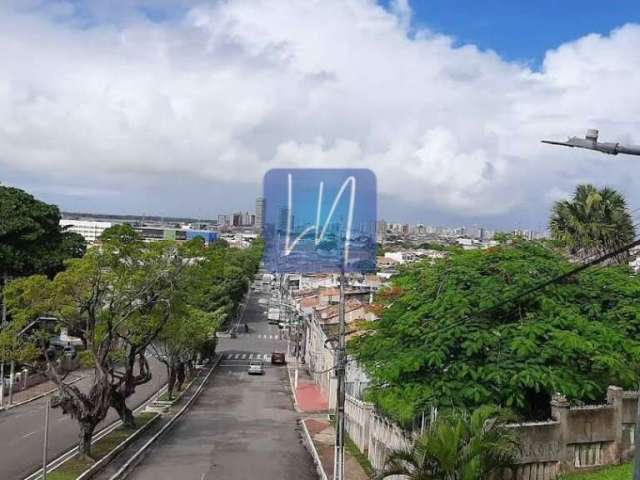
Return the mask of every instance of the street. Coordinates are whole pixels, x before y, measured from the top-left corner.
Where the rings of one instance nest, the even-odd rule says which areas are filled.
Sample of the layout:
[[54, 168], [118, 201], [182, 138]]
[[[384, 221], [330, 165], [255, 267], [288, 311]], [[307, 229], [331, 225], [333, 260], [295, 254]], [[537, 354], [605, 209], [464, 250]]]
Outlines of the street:
[[[43, 434], [44, 409], [48, 398], [43, 398], [1, 413], [0, 414], [0, 480], [20, 480], [36, 470], [41, 466]], [[63, 415], [60, 409], [52, 409], [50, 413], [49, 442], [49, 461], [75, 446], [78, 436], [78, 427], [76, 421], [68, 415]], [[162, 386], [166, 381], [166, 372], [163, 365], [156, 361], [149, 361], [153, 374], [153, 379], [148, 383], [137, 388], [136, 392], [127, 402], [129, 406], [134, 408], [138, 406]], [[117, 419], [115, 411], [111, 409], [105, 420], [98, 426], [97, 431]], [[89, 379], [80, 380], [79, 385], [82, 389], [82, 383], [87, 384]]]
[[[286, 342], [280, 339], [280, 331], [277, 326], [269, 325], [255, 295], [251, 295], [242, 321], [248, 324], [250, 331], [233, 339], [221, 339], [218, 350], [224, 357], [200, 396], [191, 408], [172, 430], [153, 447], [130, 477], [139, 480], [207, 479], [242, 480], [279, 480], [286, 479], [309, 480], [318, 478], [312, 460], [302, 444], [298, 433], [297, 415], [293, 408], [289, 390], [287, 368], [283, 366], [272, 366], [269, 361], [271, 351], [286, 352]], [[250, 359], [264, 359], [266, 372], [263, 376], [249, 376], [246, 369]]]

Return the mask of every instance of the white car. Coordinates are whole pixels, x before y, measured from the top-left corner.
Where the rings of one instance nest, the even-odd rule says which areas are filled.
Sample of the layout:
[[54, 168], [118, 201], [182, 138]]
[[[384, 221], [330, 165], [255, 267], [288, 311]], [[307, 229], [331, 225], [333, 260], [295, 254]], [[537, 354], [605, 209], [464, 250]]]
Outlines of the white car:
[[248, 373], [250, 375], [262, 375], [265, 373], [263, 361], [254, 360], [249, 362]]

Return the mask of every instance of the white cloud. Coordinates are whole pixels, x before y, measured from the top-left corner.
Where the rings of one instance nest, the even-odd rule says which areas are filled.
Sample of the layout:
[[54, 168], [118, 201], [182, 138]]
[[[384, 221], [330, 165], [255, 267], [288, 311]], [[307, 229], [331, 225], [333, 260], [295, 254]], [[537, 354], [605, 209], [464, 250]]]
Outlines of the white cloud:
[[[591, 35], [548, 52], [539, 73], [471, 46], [456, 48], [450, 38], [424, 31], [409, 33], [410, 8], [407, 0], [396, 0], [390, 12], [368, 0], [239, 0], [200, 5], [186, 0], [178, 3], [189, 12], [178, 21], [153, 23], [138, 15], [124, 16], [121, 21], [80, 28], [67, 18], [73, 15], [71, 4], [47, 5], [47, 10], [0, 10], [0, 164], [27, 172], [54, 171], [59, 175], [109, 178], [126, 175], [141, 181], [153, 177], [202, 177], [231, 182], [258, 182], [266, 168], [285, 165], [370, 167], [377, 173], [381, 192], [413, 205], [428, 205], [460, 215], [503, 214], [537, 198], [549, 198], [570, 188], [574, 179], [591, 179], [631, 189], [624, 161], [610, 161], [604, 170], [600, 157], [539, 145], [539, 139], [580, 133], [588, 127], [600, 127], [603, 137], [633, 141], [640, 130], [640, 49], [640, 25], [627, 25], [606, 36]], [[150, 2], [121, 2], [128, 9]]]

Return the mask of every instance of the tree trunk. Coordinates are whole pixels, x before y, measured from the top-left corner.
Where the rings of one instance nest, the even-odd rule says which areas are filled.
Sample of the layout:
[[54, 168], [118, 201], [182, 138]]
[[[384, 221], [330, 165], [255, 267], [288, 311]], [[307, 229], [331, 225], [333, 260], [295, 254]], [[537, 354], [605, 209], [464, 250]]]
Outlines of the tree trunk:
[[78, 450], [78, 454], [79, 458], [85, 459], [89, 459], [94, 460], [91, 453], [91, 443], [96, 424], [88, 421], [80, 422], [80, 428]]
[[117, 412], [123, 424], [126, 428], [132, 429], [136, 427], [135, 419], [132, 410], [128, 408], [126, 404], [125, 397], [122, 393], [114, 389], [111, 395], [111, 405]]
[[168, 369], [169, 372], [168, 377], [168, 397], [171, 401], [173, 399], [173, 395], [177, 377], [176, 373], [176, 369], [175, 366], [171, 365]]
[[185, 379], [185, 367], [184, 362], [180, 362], [178, 365], [177, 372], [177, 383], [178, 381], [177, 389], [179, 393], [182, 390]]

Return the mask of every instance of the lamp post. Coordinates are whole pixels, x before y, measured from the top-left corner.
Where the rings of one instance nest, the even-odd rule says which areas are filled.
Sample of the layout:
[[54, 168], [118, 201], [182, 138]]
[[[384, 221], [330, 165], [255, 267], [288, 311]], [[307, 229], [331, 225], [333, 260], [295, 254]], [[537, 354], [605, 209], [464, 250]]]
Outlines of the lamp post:
[[542, 140], [543, 143], [574, 148], [579, 148], [597, 151], [606, 154], [616, 155], [621, 154], [636, 155], [640, 155], [640, 146], [634, 145], [624, 145], [620, 143], [602, 142], [598, 142], [599, 131], [595, 129], [588, 129], [584, 138], [576, 137], [570, 137], [566, 142], [562, 142], [549, 140]]
[[[621, 154], [636, 155], [640, 155], [640, 146], [632, 145], [625, 145], [618, 143], [598, 142], [599, 131], [595, 129], [588, 129], [584, 139], [577, 137], [571, 137], [565, 142], [561, 142], [546, 140], [542, 140], [542, 143], [569, 147], [574, 148], [580, 148], [597, 151], [605, 154], [616, 155]], [[634, 473], [633, 480], [640, 480], [640, 445], [636, 443], [634, 455]], [[640, 398], [638, 398], [634, 434], [635, 438], [640, 440]]]

